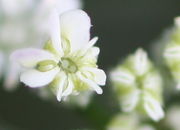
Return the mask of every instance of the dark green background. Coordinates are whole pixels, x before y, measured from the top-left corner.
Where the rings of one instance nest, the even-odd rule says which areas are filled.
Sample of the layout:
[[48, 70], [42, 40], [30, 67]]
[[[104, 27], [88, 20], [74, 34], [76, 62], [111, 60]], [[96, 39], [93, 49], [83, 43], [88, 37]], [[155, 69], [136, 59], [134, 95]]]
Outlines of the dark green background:
[[[180, 15], [180, 0], [84, 0], [86, 10], [92, 19], [93, 28], [92, 29], [92, 36], [98, 36], [100, 40], [97, 45], [102, 49], [99, 58], [99, 66], [107, 71], [118, 63], [118, 61], [128, 54], [134, 52], [137, 47], [142, 47], [149, 51], [150, 44], [159, 37], [163, 30], [172, 25], [174, 17]], [[110, 89], [110, 83], [103, 87], [104, 91], [104, 94], [100, 96], [98, 95], [94, 97], [92, 102], [86, 110], [82, 110], [77, 108], [68, 108], [61, 105], [61, 103], [55, 103], [48, 101], [43, 101], [28, 89], [22, 86], [14, 92], [5, 92], [2, 85], [0, 91], [0, 130], [63, 130], [76, 130], [81, 128], [102, 129], [106, 124], [112, 115], [116, 114], [119, 109]]]

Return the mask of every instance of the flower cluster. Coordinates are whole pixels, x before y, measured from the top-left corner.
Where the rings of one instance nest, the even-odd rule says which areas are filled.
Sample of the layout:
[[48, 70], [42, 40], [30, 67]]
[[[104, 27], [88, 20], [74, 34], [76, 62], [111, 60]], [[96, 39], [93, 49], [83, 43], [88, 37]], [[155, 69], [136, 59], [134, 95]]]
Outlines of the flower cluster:
[[164, 117], [164, 113], [162, 109], [162, 82], [161, 77], [159, 73], [148, 58], [147, 54], [142, 49], [138, 49], [135, 53], [134, 55], [130, 55], [126, 60], [115, 69], [112, 71], [111, 76], [112, 83], [114, 84], [114, 89], [117, 95], [123, 111], [126, 112], [131, 112], [135, 110], [145, 113], [151, 117], [154, 121], [158, 121], [162, 118]]
[[51, 27], [50, 29], [51, 35], [51, 39], [44, 45], [44, 50], [38, 49], [34, 49], [30, 48], [26, 49], [18, 50], [12, 54], [12, 59], [16, 60], [27, 69], [20, 75], [20, 80], [27, 85], [34, 88], [48, 85], [56, 95], [58, 101], [61, 101], [62, 97], [66, 97], [71, 94], [77, 94], [82, 91], [91, 90], [95, 90], [98, 94], [102, 94], [102, 90], [98, 85], [105, 85], [106, 76], [103, 70], [99, 69], [97, 65], [96, 65], [99, 52], [99, 48], [93, 46], [99, 38], [96, 37], [90, 40], [90, 30], [91, 24], [89, 16], [85, 12], [81, 10], [74, 10], [63, 13], [59, 19], [58, 12], [54, 12], [51, 17], [50, 23]]
[[[30, 88], [37, 88], [38, 95], [42, 97], [48, 98], [56, 96], [58, 101], [65, 101], [64, 104], [86, 107], [93, 95], [94, 91], [98, 94], [102, 94], [104, 90], [100, 87], [106, 85], [106, 75], [104, 71], [98, 67], [97, 62], [100, 51], [99, 47], [94, 46], [98, 40], [98, 37], [91, 38], [90, 34], [91, 24], [90, 18], [86, 12], [80, 9], [82, 6], [81, 0], [39, 0], [38, 2], [34, 0], [2, 0], [0, 7], [2, 11], [0, 15], [3, 19], [0, 23], [0, 79], [3, 73], [5, 88], [12, 88], [16, 86], [20, 74], [20, 81]], [[163, 102], [163, 86], [169, 86], [169, 84], [163, 85], [163, 79], [165, 81], [169, 75], [163, 75], [164, 63], [161, 63], [163, 69], [158, 69], [148, 57], [146, 52], [140, 48], [135, 53], [130, 55], [120, 64], [110, 72], [110, 78], [114, 92], [117, 98], [118, 104], [121, 108], [123, 112], [118, 112], [116, 116], [112, 118], [110, 122], [107, 126], [107, 130], [156, 130], [149, 122], [149, 118], [154, 121], [157, 122], [164, 118]], [[166, 65], [169, 69], [173, 78], [177, 84], [177, 88], [180, 89], [180, 17], [175, 19], [175, 25], [161, 42], [161, 44], [156, 44], [156, 54], [158, 53], [157, 59], [162, 62], [162, 52]], [[179, 107], [172, 107], [167, 113], [166, 117], [163, 121], [170, 127], [175, 130], [180, 128], [178, 121], [180, 114]], [[166, 46], [162, 51], [160, 45]], [[172, 94], [168, 90], [168, 98]], [[173, 79], [169, 78], [167, 82]], [[23, 49], [23, 47], [28, 47]]]
[[166, 43], [167, 44], [164, 51], [164, 56], [166, 63], [166, 64], [168, 67], [177, 85], [177, 89], [180, 89], [180, 17], [179, 17], [175, 19], [175, 26], [172, 30], [170, 34], [168, 36], [168, 41], [167, 39]]

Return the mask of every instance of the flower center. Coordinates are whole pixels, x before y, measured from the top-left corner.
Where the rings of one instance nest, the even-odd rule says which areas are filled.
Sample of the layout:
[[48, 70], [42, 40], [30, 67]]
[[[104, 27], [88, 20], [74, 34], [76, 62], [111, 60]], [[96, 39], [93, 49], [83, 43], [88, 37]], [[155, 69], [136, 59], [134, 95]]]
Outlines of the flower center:
[[65, 71], [69, 73], [73, 73], [77, 72], [78, 68], [77, 66], [71, 59], [67, 58], [62, 58], [62, 59], [59, 63], [58, 65]]

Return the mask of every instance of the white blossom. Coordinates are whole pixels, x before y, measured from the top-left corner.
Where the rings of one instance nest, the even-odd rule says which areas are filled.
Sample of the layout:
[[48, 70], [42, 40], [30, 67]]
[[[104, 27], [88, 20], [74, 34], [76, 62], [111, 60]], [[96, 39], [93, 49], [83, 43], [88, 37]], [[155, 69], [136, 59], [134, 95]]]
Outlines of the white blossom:
[[175, 20], [175, 25], [173, 29], [169, 35], [168, 34], [168, 39], [165, 41], [166, 45], [166, 46], [163, 53], [165, 54], [163, 54], [165, 61], [165, 62], [171, 73], [173, 78], [176, 83], [176, 86], [179, 91], [180, 87], [179, 86], [180, 82], [180, 17], [177, 17]]
[[0, 52], [3, 53], [4, 65], [1, 70], [4, 70], [2, 74], [4, 77], [4, 85], [6, 89], [10, 90], [15, 89], [18, 82], [18, 76], [20, 72], [19, 70], [19, 66], [14, 63], [11, 62], [13, 61], [9, 61], [9, 56], [12, 52], [13, 51], [20, 48], [29, 47], [41, 47], [43, 42], [49, 37], [49, 26], [47, 26], [49, 21], [49, 18], [54, 10], [55, 9], [57, 9], [59, 14], [61, 14], [64, 12], [75, 9], [82, 8], [82, 4], [81, 0], [38, 0], [40, 1], [34, 0], [2, 0], [0, 6], [1, 14], [0, 12], [0, 17], [3, 16], [1, 20], [0, 27]]
[[159, 73], [152, 64], [147, 55], [146, 52], [141, 49], [138, 49], [135, 53], [134, 55], [130, 55], [122, 64], [118, 65], [118, 67], [111, 72], [111, 79], [114, 87], [114, 91], [116, 92], [118, 99], [121, 105], [122, 110], [125, 112], [139, 111], [147, 115], [152, 119], [155, 121], [158, 121], [164, 117], [164, 113], [162, 107], [162, 81], [161, 77]]
[[73, 93], [78, 93], [82, 91], [91, 90], [95, 90], [98, 94], [102, 94], [102, 90], [98, 85], [105, 85], [106, 76], [103, 70], [99, 69], [96, 64], [99, 52], [99, 48], [94, 46], [97, 40], [96, 37], [90, 40], [90, 30], [91, 24], [90, 19], [84, 11], [80, 10], [73, 10], [62, 14], [59, 21], [58, 13], [54, 12], [51, 17], [51, 26], [50, 30], [51, 34], [51, 39], [45, 44], [44, 50], [38, 49], [26, 49], [18, 50], [12, 54], [12, 59], [17, 59], [18, 62], [27, 69], [27, 70], [22, 73], [20, 77], [20, 81], [33, 88], [49, 85], [54, 93], [55, 93], [59, 102], [62, 98], [67, 96]]

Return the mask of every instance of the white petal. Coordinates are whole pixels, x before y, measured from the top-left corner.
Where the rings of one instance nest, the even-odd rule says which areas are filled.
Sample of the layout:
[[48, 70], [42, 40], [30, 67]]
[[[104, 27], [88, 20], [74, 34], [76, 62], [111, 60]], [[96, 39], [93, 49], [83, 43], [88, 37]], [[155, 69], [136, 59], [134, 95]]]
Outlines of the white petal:
[[61, 34], [64, 39], [67, 39], [70, 43], [71, 47], [71, 51], [75, 51], [82, 47], [84, 44], [88, 44], [90, 37], [90, 30], [91, 24], [89, 16], [83, 11], [81, 10], [72, 10], [74, 11], [69, 11], [63, 14], [60, 18], [61, 30]]
[[58, 8], [58, 13], [61, 14], [67, 11], [75, 9], [79, 9], [82, 8], [82, 1], [80, 0], [56, 0], [57, 3], [56, 4], [57, 10]]
[[148, 59], [147, 54], [144, 50], [140, 49], [138, 49], [135, 54], [135, 58], [134, 61], [135, 59], [134, 63], [135, 61], [134, 65], [135, 73], [136, 71], [137, 75], [143, 75], [149, 68]]
[[78, 76], [82, 81], [82, 82], [86, 83], [86, 84], [97, 92], [97, 94], [102, 94], [103, 92], [102, 88], [96, 84], [96, 83], [91, 80], [84, 77], [79, 73], [77, 74]]
[[85, 48], [88, 49], [94, 46], [94, 44], [98, 41], [98, 37], [94, 37], [92, 40], [91, 39], [87, 45], [85, 45]]
[[66, 96], [65, 97], [71, 94], [73, 90], [74, 86], [72, 80], [69, 78], [68, 77], [68, 82], [67, 87], [64, 91], [62, 95], [62, 96]]
[[59, 16], [56, 10], [53, 10], [51, 15], [50, 18], [50, 22], [49, 26], [50, 34], [52, 42], [54, 48], [59, 54], [61, 57], [63, 54], [63, 52], [61, 42], [61, 35], [60, 30], [61, 26], [60, 28], [60, 23]]
[[41, 87], [46, 85], [53, 81], [54, 78], [59, 71], [59, 69], [57, 66], [56, 68], [50, 71], [45, 72], [41, 72], [33, 69], [31, 70], [29, 70], [21, 74], [20, 79], [20, 81], [32, 88]]
[[143, 81], [143, 84], [142, 84], [144, 88], [144, 89], [148, 89], [154, 91], [158, 92], [156, 93], [161, 93], [161, 88], [162, 90], [161, 86], [162, 88], [162, 79], [160, 75], [156, 72], [150, 72], [152, 73], [148, 73], [145, 77]]
[[122, 69], [118, 69], [112, 72], [111, 75], [110, 74], [112, 80], [119, 83], [130, 85], [134, 84], [135, 80], [135, 78], [133, 74], [129, 71], [125, 69], [121, 68]]
[[175, 59], [179, 59], [180, 57], [180, 47], [178, 46], [173, 46], [175, 47], [171, 47], [167, 49], [166, 50], [164, 54], [164, 55], [166, 58], [170, 58], [173, 59], [171, 58]]
[[62, 96], [63, 92], [63, 88], [64, 89], [67, 78], [65, 74], [63, 72], [60, 76], [59, 74], [59, 80], [57, 86], [58, 84], [57, 88], [58, 86], [57, 93], [57, 100], [60, 102], [62, 98], [63, 94]]
[[133, 90], [133, 91], [127, 94], [122, 96], [121, 99], [122, 108], [124, 112], [132, 112], [130, 111], [134, 110], [137, 105], [139, 101], [140, 94], [140, 90], [136, 89]]
[[98, 40], [98, 37], [95, 37], [89, 41], [88, 46], [89, 48], [95, 45], [95, 44]]
[[94, 81], [98, 84], [101, 85], [105, 85], [106, 81], [106, 75], [104, 71], [100, 69], [89, 67], [84, 68], [85, 70], [90, 72], [93, 76]]
[[158, 121], [164, 117], [164, 112], [159, 102], [152, 98], [153, 97], [147, 96], [144, 98], [144, 107], [147, 113], [154, 121]]
[[180, 28], [180, 17], [176, 17], [175, 20], [175, 22], [176, 26]]
[[[90, 51], [91, 54], [96, 57], [97, 57], [100, 51], [101, 50], [97, 47], [93, 47], [96, 42], [97, 42], [98, 38], [99, 37], [97, 37], [93, 38], [92, 40], [90, 40], [88, 44], [84, 44], [84, 46], [82, 50], [81, 55], [85, 55], [83, 54], [87, 53], [87, 51]], [[89, 49], [90, 49], [91, 50], [89, 50]], [[89, 53], [89, 52], [88, 52], [88, 53]]]
[[99, 47], [92, 47], [91, 50], [93, 56], [97, 58], [100, 52], [100, 51]]
[[96, 58], [97, 59], [100, 52], [100, 51], [99, 47], [93, 47], [87, 50], [83, 48], [82, 47], [81, 54], [79, 55], [84, 56], [86, 56], [84, 57], [88, 59], [92, 59]]
[[36, 66], [37, 63], [44, 60], [55, 60], [53, 55], [47, 51], [46, 51], [39, 49], [35, 49], [29, 48], [27, 49], [21, 49], [16, 51], [12, 53], [11, 58], [11, 60], [19, 62], [22, 66], [27, 67], [32, 67]]

